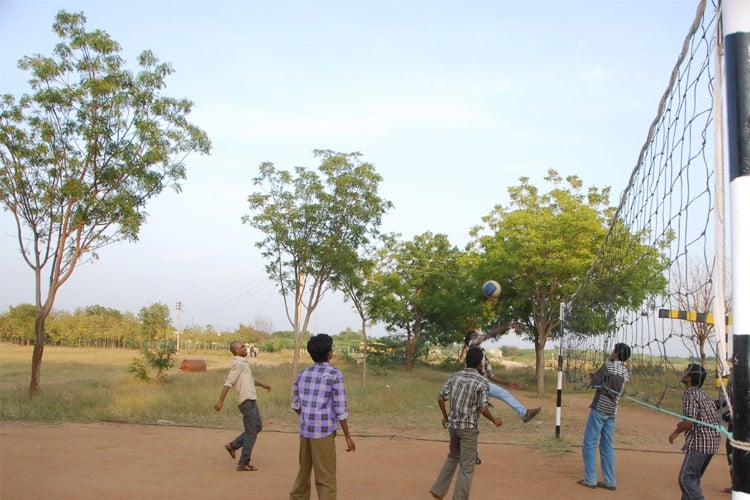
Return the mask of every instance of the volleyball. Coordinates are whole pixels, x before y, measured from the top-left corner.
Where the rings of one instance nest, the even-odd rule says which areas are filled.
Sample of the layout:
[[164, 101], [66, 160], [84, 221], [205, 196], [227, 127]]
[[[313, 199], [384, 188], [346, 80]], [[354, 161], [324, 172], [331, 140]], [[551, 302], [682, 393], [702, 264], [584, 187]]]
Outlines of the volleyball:
[[482, 287], [482, 292], [486, 298], [497, 298], [501, 293], [501, 287], [499, 283], [493, 280], [491, 280], [484, 283]]

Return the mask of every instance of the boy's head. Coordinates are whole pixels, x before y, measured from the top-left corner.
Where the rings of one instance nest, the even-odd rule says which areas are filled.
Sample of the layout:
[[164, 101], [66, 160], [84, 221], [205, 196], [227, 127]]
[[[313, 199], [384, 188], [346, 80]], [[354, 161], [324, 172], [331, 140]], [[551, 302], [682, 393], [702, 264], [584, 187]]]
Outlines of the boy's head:
[[247, 344], [239, 340], [235, 340], [230, 343], [230, 350], [234, 356], [246, 356], [247, 352]]
[[329, 353], [332, 352], [333, 340], [331, 336], [322, 333], [313, 336], [308, 340], [307, 347], [308, 352], [315, 363], [325, 362], [329, 360]]
[[705, 369], [701, 365], [694, 363], [690, 363], [687, 367], [684, 375], [681, 381], [687, 385], [689, 380], [691, 387], [702, 387], [706, 377], [707, 373]]
[[616, 360], [623, 362], [627, 361], [631, 355], [631, 350], [630, 346], [624, 343], [617, 343], [614, 347], [612, 355], [612, 361], [616, 356]]
[[465, 346], [468, 346], [471, 340], [472, 340], [476, 337], [477, 333], [476, 331], [471, 331], [467, 333], [466, 333], [464, 341]]
[[468, 349], [465, 361], [466, 368], [471, 368], [478, 369], [482, 362], [483, 358], [483, 353], [482, 349], [478, 347], [473, 346]]

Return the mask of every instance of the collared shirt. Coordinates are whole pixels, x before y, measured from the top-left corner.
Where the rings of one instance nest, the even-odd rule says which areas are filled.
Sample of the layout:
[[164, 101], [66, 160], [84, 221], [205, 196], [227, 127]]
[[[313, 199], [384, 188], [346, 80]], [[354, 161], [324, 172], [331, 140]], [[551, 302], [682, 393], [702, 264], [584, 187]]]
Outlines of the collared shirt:
[[629, 373], [623, 362], [619, 361], [608, 361], [593, 375], [590, 385], [598, 387], [590, 408], [595, 408], [602, 413], [606, 415], [612, 416], [616, 415], [618, 406], [619, 396], [624, 387], [625, 383], [629, 381]]
[[717, 429], [719, 421], [715, 403], [706, 392], [697, 387], [688, 387], [683, 396], [683, 414], [690, 419], [706, 423], [715, 427], [710, 427], [695, 423], [685, 431], [685, 442], [682, 451], [695, 451], [706, 454], [717, 454], [720, 443], [720, 435]]
[[299, 419], [299, 434], [305, 438], [323, 438], [338, 430], [338, 421], [348, 418], [347, 404], [343, 376], [339, 370], [333, 367], [327, 362], [313, 364], [301, 371], [294, 383], [291, 407], [295, 410], [300, 410]]
[[490, 363], [487, 357], [484, 349], [480, 347], [482, 343], [490, 338], [488, 334], [484, 333], [477, 333], [470, 339], [467, 347], [478, 347], [482, 349], [483, 357], [482, 362], [480, 368], [481, 374], [482, 374], [489, 379], [490, 377], [494, 376], [494, 372]]
[[464, 368], [463, 370], [455, 373], [448, 378], [440, 392], [441, 397], [449, 401], [450, 409], [448, 416], [448, 429], [473, 429], [478, 427], [478, 416], [481, 408], [488, 406], [489, 382], [474, 368]]
[[257, 394], [252, 373], [245, 357], [239, 356], [234, 356], [233, 362], [224, 385], [228, 387], [233, 387], [237, 395], [237, 401], [239, 405], [246, 400], [257, 400]]

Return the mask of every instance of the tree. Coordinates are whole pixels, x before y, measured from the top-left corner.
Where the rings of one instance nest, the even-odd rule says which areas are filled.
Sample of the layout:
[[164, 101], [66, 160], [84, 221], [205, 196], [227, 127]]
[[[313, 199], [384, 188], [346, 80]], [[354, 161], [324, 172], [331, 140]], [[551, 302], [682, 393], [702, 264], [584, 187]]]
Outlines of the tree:
[[376, 269], [370, 282], [370, 310], [373, 317], [385, 324], [388, 331], [403, 333], [406, 338], [407, 369], [411, 371], [420, 343], [424, 343], [426, 336], [438, 342], [456, 341], [464, 325], [465, 314], [461, 274], [458, 263], [461, 254], [456, 247], [451, 245], [446, 235], [426, 232], [407, 242], [393, 242], [381, 251]]
[[[483, 219], [485, 226], [472, 229], [473, 240], [470, 247], [476, 253], [480, 273], [499, 282], [504, 290], [496, 303], [496, 318], [504, 322], [512, 322], [518, 325], [526, 339], [533, 342], [535, 348], [537, 391], [541, 395], [544, 389], [544, 350], [546, 343], [559, 329], [559, 305], [572, 297], [584, 280], [606, 235], [614, 211], [609, 205], [609, 188], [600, 189], [593, 187], [584, 193], [581, 180], [576, 176], [567, 177], [565, 185], [557, 172], [550, 169], [545, 179], [553, 188], [544, 195], [523, 176], [519, 185], [508, 188], [511, 202], [508, 208], [499, 205]], [[639, 242], [639, 237], [618, 226], [623, 237], [618, 248], [639, 247], [641, 257], [637, 262], [624, 259], [619, 265], [632, 264], [625, 273], [613, 268], [591, 281], [588, 290], [591, 296], [599, 299], [581, 319], [577, 329], [597, 333], [593, 328], [614, 329], [612, 310], [642, 303], [645, 297], [664, 289], [664, 281], [657, 279], [663, 267], [658, 250], [645, 248]]]
[[61, 40], [50, 57], [39, 55], [24, 57], [18, 67], [31, 73], [29, 83], [33, 93], [17, 100], [10, 94], [3, 95], [0, 104], [0, 202], [15, 218], [19, 243], [24, 261], [34, 271], [36, 316], [30, 392], [31, 397], [39, 391], [45, 336], [45, 321], [52, 309], [58, 290], [70, 277], [77, 265], [87, 259], [96, 259], [99, 248], [120, 241], [135, 241], [146, 218], [145, 203], [170, 185], [179, 192], [179, 181], [185, 178], [185, 158], [189, 152], [209, 153], [210, 143], [205, 133], [187, 121], [192, 105], [191, 101], [161, 96], [166, 77], [172, 72], [171, 65], [159, 62], [151, 51], [143, 51], [138, 58], [140, 70], [136, 75], [126, 69], [117, 43], [101, 30], [85, 32], [85, 15], [59, 11], [53, 28]]
[[359, 316], [361, 323], [363, 341], [362, 352], [362, 385], [366, 388], [368, 347], [367, 325], [373, 320], [371, 309], [369, 306], [372, 300], [372, 290], [369, 283], [374, 269], [375, 261], [371, 258], [363, 257], [358, 260], [358, 265], [354, 266], [351, 271], [342, 278], [341, 285], [345, 300], [351, 301], [354, 308]]
[[24, 345], [28, 345], [32, 341], [34, 333], [34, 324], [36, 316], [36, 308], [31, 304], [19, 304], [21, 305], [9, 308], [8, 312], [0, 316], [0, 338]]
[[[674, 296], [680, 309], [686, 311], [713, 315], [713, 305], [716, 298], [714, 288], [717, 284], [713, 281], [708, 269], [698, 261], [691, 261], [683, 270], [677, 266], [673, 267], [672, 278], [673, 289], [675, 290]], [[690, 321], [690, 326], [699, 355], [702, 366], [705, 362], [705, 344], [714, 332], [716, 318], [714, 322], [704, 321]], [[731, 293], [725, 297], [724, 309], [727, 315], [731, 315], [732, 305]], [[726, 287], [731, 291], [731, 285]]]
[[160, 303], [154, 303], [148, 306], [144, 306], [139, 312], [138, 317], [141, 323], [142, 340], [144, 344], [149, 345], [160, 340], [169, 341], [171, 332], [174, 332], [171, 323], [171, 315], [168, 306]]
[[268, 276], [277, 283], [284, 301], [287, 317], [293, 329], [295, 341], [292, 369], [294, 375], [298, 367], [300, 350], [311, 316], [328, 290], [340, 288], [343, 275], [349, 273], [360, 248], [377, 236], [383, 214], [391, 207], [391, 203], [381, 198], [378, 193], [378, 186], [382, 179], [372, 164], [360, 161], [361, 153], [342, 154], [327, 150], [314, 150], [314, 156], [322, 160], [317, 172], [296, 166], [294, 173], [276, 169], [272, 163], [266, 162], [259, 166], [260, 174], [253, 183], [260, 188], [248, 198], [251, 213], [243, 217], [243, 222], [260, 231], [264, 238], [256, 243], [266, 261], [265, 269]]

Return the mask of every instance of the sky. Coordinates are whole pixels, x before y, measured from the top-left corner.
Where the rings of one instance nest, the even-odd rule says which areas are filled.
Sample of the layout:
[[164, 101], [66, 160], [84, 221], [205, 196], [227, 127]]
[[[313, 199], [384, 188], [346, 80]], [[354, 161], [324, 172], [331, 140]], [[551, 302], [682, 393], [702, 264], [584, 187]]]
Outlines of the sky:
[[[88, 30], [103, 29], [122, 46], [122, 55], [135, 72], [137, 54], [146, 49], [174, 67], [163, 94], [195, 102], [188, 120], [206, 131], [213, 144], [210, 156], [190, 155], [181, 194], [165, 191], [147, 205], [148, 218], [136, 243], [119, 243], [100, 250], [98, 260], [81, 265], [59, 291], [54, 307], [70, 312], [93, 304], [134, 313], [157, 301], [170, 307], [173, 322], [232, 331], [240, 325], [270, 324], [273, 330], [292, 330], [275, 285], [265, 276], [264, 261], [255, 245], [261, 235], [242, 222], [260, 163], [270, 162], [280, 169], [317, 168], [313, 149], [361, 153], [383, 178], [379, 193], [394, 204], [380, 228], [408, 240], [426, 231], [445, 234], [460, 248], [470, 241], [469, 232], [497, 203], [508, 203], [507, 189], [524, 177], [541, 188], [548, 169], [582, 178], [585, 187], [612, 187], [611, 204], [617, 204], [629, 178], [699, 2], [695, 0], [450, 1], [438, 0], [323, 1], [216, 1], [0, 0], [0, 94], [27, 94], [29, 74], [17, 68], [19, 58], [37, 53], [48, 55], [59, 40], [51, 28], [58, 11], [85, 12]], [[0, 311], [34, 300], [34, 276], [20, 256], [14, 218], [6, 211], [0, 212]], [[357, 313], [337, 294], [328, 295], [313, 316], [309, 331], [332, 333], [361, 328]], [[512, 336], [502, 339], [503, 345], [531, 346]], [[374, 325], [369, 334], [384, 335], [383, 325]]]

